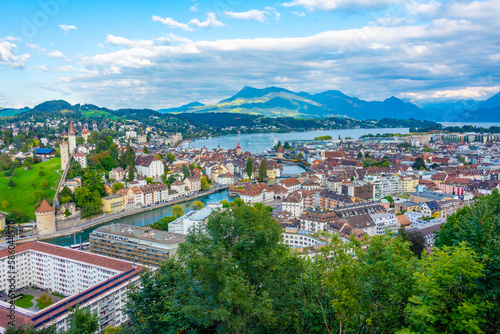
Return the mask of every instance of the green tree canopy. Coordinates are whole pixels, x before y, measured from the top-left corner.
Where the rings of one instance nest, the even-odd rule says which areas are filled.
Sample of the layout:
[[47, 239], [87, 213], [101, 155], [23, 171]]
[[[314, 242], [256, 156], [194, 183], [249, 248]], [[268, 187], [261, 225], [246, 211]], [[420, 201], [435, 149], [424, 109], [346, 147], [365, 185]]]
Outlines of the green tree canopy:
[[177, 218], [183, 216], [185, 211], [183, 206], [179, 204], [177, 204], [172, 207], [172, 215], [176, 217]]

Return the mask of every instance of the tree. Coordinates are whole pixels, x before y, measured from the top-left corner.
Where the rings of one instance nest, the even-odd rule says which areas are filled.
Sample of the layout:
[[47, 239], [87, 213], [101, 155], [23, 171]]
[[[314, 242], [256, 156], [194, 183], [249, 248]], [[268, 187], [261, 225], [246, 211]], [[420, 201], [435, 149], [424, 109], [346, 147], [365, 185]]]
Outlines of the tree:
[[359, 151], [357, 155], [358, 160], [359, 159], [363, 157], [363, 155], [361, 151]]
[[37, 329], [33, 326], [28, 326], [22, 325], [18, 327], [16, 327], [8, 326], [6, 329], [5, 334], [55, 334], [57, 333], [57, 329], [55, 325], [49, 326], [50, 327], [40, 328]]
[[364, 155], [365, 158], [369, 158], [370, 156], [370, 155], [367, 151]]
[[65, 217], [67, 217], [71, 216], [71, 211], [70, 213], [69, 209], [65, 209], [65, 213], [64, 211]]
[[385, 196], [384, 199], [385, 199], [391, 203], [392, 205], [394, 202], [394, 198], [392, 196], [388, 195], [389, 196]]
[[11, 178], [8, 183], [8, 187], [10, 188], [14, 188], [16, 185], [13, 179], [14, 178]]
[[415, 170], [421, 170], [422, 168], [424, 169], [426, 168], [425, 163], [425, 162], [422, 157], [417, 157], [414, 162], [412, 168]]
[[1, 204], [3, 209], [7, 209], [10, 205], [10, 202], [6, 200], [2, 200]]
[[181, 166], [184, 175], [184, 179], [190, 176], [190, 171], [189, 167], [185, 164], [183, 164], [182, 167]]
[[184, 207], [182, 205], [178, 204], [172, 207], [172, 215], [176, 217], [176, 218], [180, 217], [184, 215]]
[[202, 176], [204, 177], [201, 177], [201, 189], [202, 191], [206, 191], [210, 189], [210, 185], [208, 181], [208, 178], [206, 176]]
[[420, 259], [426, 246], [426, 239], [424, 235], [421, 231], [420, 229], [407, 229], [409, 230], [405, 230], [406, 236], [407, 234], [408, 239], [411, 243], [410, 246], [410, 250]]
[[101, 211], [101, 198], [100, 194], [96, 191], [92, 192], [91, 190], [86, 187], [81, 187], [76, 189], [75, 188], [74, 196], [76, 205], [82, 209], [82, 217], [88, 217], [96, 214]]
[[65, 334], [93, 334], [97, 332], [99, 328], [99, 317], [96, 313], [92, 313], [89, 308], [83, 309], [78, 307], [68, 315], [68, 320], [69, 322], [68, 329]]
[[422, 261], [422, 269], [415, 274], [417, 293], [410, 298], [410, 304], [407, 308], [407, 312], [411, 329], [417, 331], [424, 329], [426, 333], [480, 333], [484, 320], [482, 316], [486, 308], [486, 300], [482, 300], [477, 293], [476, 286], [477, 280], [483, 276], [484, 264], [477, 260], [475, 253], [463, 243], [456, 247], [448, 247], [438, 248]]
[[115, 168], [119, 166], [118, 162], [113, 159], [110, 155], [106, 155], [103, 159], [101, 163], [102, 165], [106, 171], [110, 171]]
[[126, 309], [132, 328], [139, 333], [224, 333], [293, 332], [293, 326], [297, 321], [297, 311], [290, 305], [296, 305], [296, 289], [301, 268], [298, 257], [291, 255], [290, 249], [281, 242], [282, 227], [268, 214], [246, 205], [238, 208], [217, 213], [209, 218], [206, 226], [196, 228], [179, 247], [176, 257], [168, 260], [155, 272], [147, 271], [140, 279], [140, 288], [132, 288]]
[[131, 161], [129, 165], [128, 174], [128, 180], [129, 182], [133, 181], [135, 177], [134, 174], [134, 170], [135, 164], [134, 166], [134, 161]]
[[495, 236], [500, 235], [500, 195], [498, 191], [494, 190], [491, 195], [484, 196], [476, 200], [474, 204], [460, 209], [454, 214], [449, 217], [446, 223], [442, 225], [436, 236], [435, 243], [435, 247], [442, 248], [446, 246], [451, 247], [459, 247], [464, 241], [476, 253], [478, 258], [485, 264], [484, 273], [485, 275], [476, 282], [477, 286], [477, 290], [483, 300], [487, 300], [490, 306], [483, 315], [486, 320], [483, 330], [488, 333], [495, 333], [500, 326], [500, 277], [498, 274], [500, 271], [500, 241]]
[[103, 172], [96, 169], [91, 168], [87, 168], [84, 174], [83, 175], [83, 186], [87, 188], [92, 192], [97, 192], [100, 196], [104, 196], [105, 194], [104, 184], [103, 182], [104, 174]]
[[172, 162], [175, 161], [175, 155], [174, 155], [171, 153], [167, 153], [166, 158], [169, 162], [170, 164], [174, 163]]
[[204, 206], [203, 202], [199, 201], [195, 201], [194, 203], [193, 201], [193, 207], [197, 208], [195, 209], [198, 210], [203, 209], [204, 207]]
[[125, 185], [124, 184], [120, 182], [117, 182], [113, 184], [112, 188], [112, 192], [115, 193], [119, 190], [125, 187]]
[[151, 228], [166, 231], [168, 231], [168, 224], [178, 218], [173, 215], [171, 216], [166, 216], [153, 223], [148, 224]]
[[252, 177], [253, 171], [253, 161], [251, 157], [249, 157], [247, 158], [246, 167], [246, 174], [247, 174], [249, 179], [253, 178]]
[[259, 176], [261, 181], [265, 181], [267, 177], [267, 163], [265, 159], [263, 159], [259, 167]]
[[65, 197], [70, 196], [70, 198], [73, 194], [71, 190], [66, 186], [65, 185], [59, 193], [59, 197]]
[[299, 159], [303, 159], [303, 153], [301, 152], [299, 152], [298, 157]]
[[148, 154], [149, 152], [148, 148], [145, 146], [143, 148], [143, 153]]

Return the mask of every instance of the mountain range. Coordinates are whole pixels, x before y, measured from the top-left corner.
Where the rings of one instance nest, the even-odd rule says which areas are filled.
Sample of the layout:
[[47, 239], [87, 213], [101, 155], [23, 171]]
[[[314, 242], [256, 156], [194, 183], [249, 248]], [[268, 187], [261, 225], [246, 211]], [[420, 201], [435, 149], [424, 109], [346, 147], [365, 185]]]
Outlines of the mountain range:
[[491, 122], [500, 122], [500, 92], [494, 96], [484, 101], [470, 100], [448, 101], [433, 103], [429, 103], [423, 107], [409, 101], [404, 101], [393, 96], [382, 101], [368, 101], [348, 96], [337, 90], [330, 90], [315, 94], [304, 92], [297, 93], [278, 87], [269, 87], [261, 89], [245, 86], [242, 90], [230, 97], [213, 104], [205, 105], [199, 102], [194, 102], [175, 108], [157, 110], [162, 113], [197, 113], [218, 112], [256, 115], [270, 117], [290, 117], [321, 118], [335, 116], [343, 116], [361, 120], [391, 118], [407, 119], [411, 118], [425, 120], [458, 122], [462, 121]]

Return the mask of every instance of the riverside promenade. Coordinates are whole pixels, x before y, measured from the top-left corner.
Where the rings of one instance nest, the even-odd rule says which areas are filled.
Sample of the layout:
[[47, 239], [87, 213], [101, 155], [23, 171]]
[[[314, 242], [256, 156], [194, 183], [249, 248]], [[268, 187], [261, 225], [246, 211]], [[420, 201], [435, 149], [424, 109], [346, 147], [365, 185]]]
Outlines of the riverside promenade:
[[86, 230], [93, 227], [113, 220], [143, 212], [152, 210], [166, 206], [178, 204], [221, 191], [227, 190], [230, 186], [218, 186], [206, 191], [200, 192], [196, 194], [179, 198], [174, 200], [151, 205], [147, 207], [141, 207], [123, 211], [117, 213], [104, 215], [97, 217], [87, 218], [86, 220], [82, 220], [82, 224], [78, 226], [62, 230], [57, 231], [53, 233], [45, 235], [37, 235], [15, 239], [18, 244], [29, 242], [55, 238], [69, 235]]

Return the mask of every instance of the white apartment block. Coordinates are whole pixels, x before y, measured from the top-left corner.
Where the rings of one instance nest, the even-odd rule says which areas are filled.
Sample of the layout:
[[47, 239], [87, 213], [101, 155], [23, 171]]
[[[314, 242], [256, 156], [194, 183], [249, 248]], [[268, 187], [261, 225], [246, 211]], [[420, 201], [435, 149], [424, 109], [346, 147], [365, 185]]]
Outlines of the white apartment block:
[[297, 192], [295, 192], [286, 198], [282, 200], [282, 210], [290, 212], [294, 218], [298, 218], [303, 212], [304, 208], [304, 201], [301, 195]]
[[387, 176], [373, 175], [365, 176], [364, 180], [374, 184], [375, 187], [374, 198], [379, 199], [383, 198], [386, 196], [399, 195], [403, 193], [403, 181], [397, 175]]
[[80, 165], [82, 169], [86, 169], [87, 165], [87, 158], [86, 154], [79, 152], [78, 152], [74, 154], [74, 158]]
[[155, 155], [141, 155], [136, 157], [135, 166], [138, 175], [150, 178], [161, 177], [164, 173], [164, 167], [163, 162], [158, 159]]
[[304, 233], [282, 233], [283, 243], [293, 248], [308, 247], [320, 246], [326, 244], [327, 242], [321, 240], [308, 235]]
[[[15, 246], [15, 262], [13, 270], [9, 268], [10, 262], [8, 249], [0, 250], [0, 292], [6, 294], [10, 289], [8, 280], [10, 276], [9, 271], [14, 271], [16, 289], [32, 286], [63, 294], [65, 298], [42, 310], [34, 311], [16, 307], [16, 323], [21, 324], [31, 324], [38, 328], [55, 325], [58, 332], [67, 329], [69, 310], [77, 305], [84, 308], [88, 307], [99, 316], [100, 326], [100, 332], [109, 325], [118, 326], [128, 321], [128, 317], [121, 310], [125, 305], [128, 288], [129, 284], [138, 280], [138, 274], [142, 271], [143, 267], [134, 263], [97, 255], [39, 242], [30, 242]], [[0, 301], [0, 333], [3, 333], [8, 324], [7, 314], [10, 304]]]
[[169, 223], [168, 228], [169, 232], [186, 235], [188, 234], [190, 230], [197, 226], [203, 225], [207, 222], [208, 218], [212, 213], [213, 211], [222, 207], [222, 205], [218, 204], [209, 204], [205, 208], [195, 211], [191, 211], [173, 221], [174, 222]]
[[379, 213], [377, 214], [370, 214], [370, 216], [375, 224], [376, 224], [376, 234], [379, 235], [384, 234], [387, 229], [397, 232], [399, 225], [397, 218], [394, 213]]

